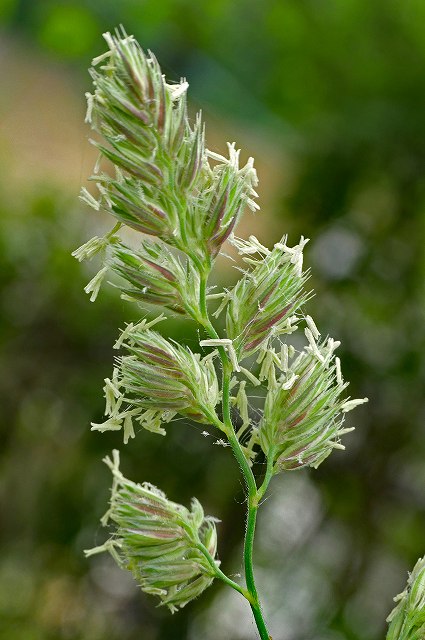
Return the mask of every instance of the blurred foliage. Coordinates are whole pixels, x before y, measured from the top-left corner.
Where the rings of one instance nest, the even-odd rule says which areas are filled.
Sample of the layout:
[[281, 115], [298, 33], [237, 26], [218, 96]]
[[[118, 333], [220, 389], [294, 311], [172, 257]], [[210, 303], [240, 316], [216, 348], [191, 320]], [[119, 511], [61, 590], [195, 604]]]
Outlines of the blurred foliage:
[[[263, 217], [261, 240], [271, 243], [285, 231], [294, 242], [301, 233], [312, 238], [306, 261], [312, 267], [317, 295], [309, 307], [321, 328], [342, 341], [344, 372], [356, 396], [368, 395], [371, 403], [356, 416], [357, 431], [347, 439], [347, 453], [333, 455], [316, 473], [292, 475], [277, 482], [260, 521], [258, 545], [259, 578], [267, 592], [274, 640], [375, 640], [382, 637], [393, 596], [404, 588], [406, 572], [423, 552], [425, 523], [424, 350], [425, 123], [421, 112], [425, 97], [425, 4], [419, 0], [344, 0], [270, 0], [266, 2], [209, 0], [73, 1], [3, 0], [0, 4], [3, 33], [23, 43], [28, 56], [43, 55], [61, 69], [80, 96], [89, 84], [84, 73], [91, 56], [103, 50], [99, 33], [121, 23], [156, 54], [170, 77], [187, 76], [197, 103], [227, 118], [232, 131], [269, 138], [285, 159], [273, 214]], [[202, 599], [175, 616], [154, 608], [108, 560], [84, 561], [81, 550], [105, 538], [97, 523], [108, 497], [109, 476], [99, 459], [119, 443], [115, 434], [100, 437], [88, 431], [89, 421], [100, 419], [102, 379], [110, 373], [116, 330], [137, 313], [110, 288], [92, 306], [82, 291], [91, 274], [68, 255], [99, 223], [76, 207], [76, 194], [45, 184], [12, 199], [6, 184], [8, 157], [5, 153], [0, 217], [1, 347], [0, 373], [3, 384], [1, 481], [0, 637], [10, 640], [47, 640], [60, 638], [124, 640], [242, 639], [254, 638], [246, 608], [216, 584]], [[219, 548], [224, 567], [240, 571], [239, 559], [232, 560], [242, 537], [242, 489], [230, 455], [183, 423], [175, 424], [166, 439], [143, 433], [123, 451], [123, 468], [129, 477], [153, 482], [183, 504], [195, 493], [209, 512], [221, 517]], [[193, 326], [175, 324], [175, 334], [194, 340]], [[36, 149], [40, 162], [49, 151]]]

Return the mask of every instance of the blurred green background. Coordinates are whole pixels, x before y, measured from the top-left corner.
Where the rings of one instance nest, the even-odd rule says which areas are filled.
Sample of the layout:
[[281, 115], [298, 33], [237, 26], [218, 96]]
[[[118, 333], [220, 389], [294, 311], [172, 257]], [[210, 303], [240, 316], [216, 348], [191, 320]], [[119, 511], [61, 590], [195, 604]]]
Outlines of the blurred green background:
[[[90, 58], [104, 50], [101, 33], [121, 23], [147, 48], [153, 49], [170, 79], [189, 78], [193, 108], [204, 109], [209, 147], [222, 152], [226, 140], [233, 140], [257, 160], [262, 212], [246, 217], [238, 232], [257, 234], [264, 243], [273, 243], [285, 232], [293, 245], [302, 233], [312, 239], [306, 253], [317, 294], [308, 307], [323, 332], [342, 340], [341, 355], [353, 397], [368, 395], [371, 403], [353, 413], [357, 430], [346, 438], [347, 452], [335, 452], [315, 473], [297, 472], [276, 478], [260, 519], [256, 548], [259, 583], [267, 600], [266, 612], [274, 640], [377, 640], [385, 635], [385, 619], [412, 566], [425, 547], [424, 261], [425, 219], [425, 3], [421, 0], [233, 0], [80, 0], [0, 0], [0, 115], [0, 320], [2, 401], [0, 511], [0, 638], [10, 640], [253, 640], [256, 636], [247, 606], [231, 591], [215, 583], [203, 597], [174, 616], [156, 607], [107, 556], [84, 559], [82, 550], [105, 540], [98, 522], [109, 496], [110, 476], [100, 459], [114, 447], [122, 448], [123, 471], [135, 480], [157, 483], [174, 501], [187, 502], [194, 493], [209, 512], [221, 518], [219, 548], [224, 570], [235, 575], [241, 571], [243, 492], [237, 469], [228, 450], [216, 446], [181, 421], [170, 427], [167, 439], [143, 432], [124, 449], [120, 435], [89, 433], [89, 422], [101, 419], [103, 378], [110, 374], [116, 330], [141, 313], [106, 286], [93, 306], [82, 290], [96, 267], [77, 264], [69, 255], [74, 248], [110, 223], [78, 202], [78, 191], [90, 173], [95, 159], [83, 124]], [[193, 328], [183, 323], [173, 327], [175, 335], [193, 341]], [[217, 278], [223, 282], [235, 275], [222, 263]]]

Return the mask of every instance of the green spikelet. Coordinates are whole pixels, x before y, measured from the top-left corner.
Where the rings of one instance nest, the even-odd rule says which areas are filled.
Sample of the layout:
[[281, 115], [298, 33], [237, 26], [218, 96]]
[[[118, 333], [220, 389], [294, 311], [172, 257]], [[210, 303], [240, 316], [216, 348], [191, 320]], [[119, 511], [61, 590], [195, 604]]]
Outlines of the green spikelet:
[[[159, 597], [162, 605], [166, 605], [173, 612], [184, 606], [203, 592], [212, 583], [215, 573], [200, 548], [202, 544], [212, 559], [216, 557], [217, 537], [214, 518], [204, 516], [203, 508], [197, 500], [193, 498], [190, 510], [167, 499], [164, 493], [152, 485], [145, 483], [141, 485], [126, 479], [119, 470], [119, 453], [114, 449], [112, 460], [107, 456], [104, 460], [113, 473], [113, 485], [109, 509], [103, 519], [103, 524], [112, 523], [113, 531], [111, 538], [105, 544], [85, 552], [88, 556], [108, 550], [121, 568], [129, 570], [144, 592]], [[215, 561], [218, 568], [219, 562]]]

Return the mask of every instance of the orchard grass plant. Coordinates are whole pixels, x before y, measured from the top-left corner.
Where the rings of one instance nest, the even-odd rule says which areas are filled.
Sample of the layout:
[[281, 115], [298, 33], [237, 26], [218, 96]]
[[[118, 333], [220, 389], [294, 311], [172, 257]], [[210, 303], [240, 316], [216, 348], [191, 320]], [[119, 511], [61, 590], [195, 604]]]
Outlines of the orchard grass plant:
[[[104, 459], [113, 477], [110, 504], [101, 524], [109, 527], [110, 537], [105, 543], [86, 552], [87, 556], [108, 551], [121, 568], [131, 571], [140, 588], [174, 613], [198, 596], [217, 578], [236, 590], [250, 605], [261, 640], [271, 639], [254, 578], [253, 550], [257, 513], [274, 475], [310, 467], [316, 468], [335, 450], [344, 449], [343, 436], [352, 429], [345, 426], [345, 414], [368, 399], [351, 399], [336, 351], [340, 343], [328, 336], [323, 336], [305, 307], [312, 294], [308, 287], [309, 272], [303, 266], [304, 237], [291, 246], [285, 236], [268, 249], [254, 235], [245, 240], [235, 235], [237, 224], [246, 209], [259, 210], [256, 191], [258, 180], [252, 157], [241, 166], [240, 152], [232, 142], [224, 156], [209, 150], [205, 142], [205, 128], [200, 114], [191, 122], [187, 110], [187, 82], [167, 83], [154, 54], [144, 52], [134, 38], [123, 31], [104, 35], [109, 50], [92, 60], [93, 94], [87, 94], [87, 122], [94, 129], [99, 157], [92, 178], [96, 195], [83, 188], [81, 197], [88, 205], [113, 217], [115, 226], [103, 237], [94, 237], [72, 254], [80, 261], [100, 257], [102, 267], [84, 289], [94, 302], [107, 274], [117, 274], [122, 298], [137, 305], [158, 307], [160, 315], [149, 321], [144, 317], [122, 329], [116, 343], [117, 354], [111, 376], [105, 380], [105, 421], [91, 424], [94, 431], [121, 431], [125, 444], [144, 429], [164, 436], [175, 418], [183, 417], [215, 429], [220, 441], [230, 446], [245, 482], [247, 511], [244, 547], [244, 583], [235, 582], [222, 570], [217, 554], [217, 519], [206, 514], [196, 497], [188, 507], [171, 501], [163, 491], [146, 482], [136, 483], [122, 475], [118, 450]], [[388, 640], [423, 640], [425, 636], [425, 559], [417, 563], [389, 619]], [[208, 284], [213, 265], [227, 240], [236, 248], [243, 264], [239, 281], [233, 287], [220, 291]], [[166, 337], [166, 314], [177, 314], [198, 323], [201, 339], [196, 352]], [[250, 415], [247, 391], [259, 386], [264, 400], [260, 420]], [[139, 238], [135, 247], [122, 240], [122, 231], [131, 228]], [[218, 333], [216, 318], [224, 317], [224, 333]]]

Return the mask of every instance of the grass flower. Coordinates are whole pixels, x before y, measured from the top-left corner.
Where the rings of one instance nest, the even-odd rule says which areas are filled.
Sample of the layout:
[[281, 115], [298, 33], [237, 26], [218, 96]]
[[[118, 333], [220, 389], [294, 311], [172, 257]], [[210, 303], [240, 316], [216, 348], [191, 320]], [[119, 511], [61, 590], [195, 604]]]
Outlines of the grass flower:
[[186, 260], [184, 264], [162, 243], [144, 239], [136, 251], [122, 243], [114, 244], [111, 248], [108, 260], [109, 267], [123, 278], [131, 286], [121, 289], [126, 297], [137, 301], [166, 307], [179, 314], [194, 316], [198, 313], [200, 280], [198, 272], [190, 261]]
[[112, 460], [107, 456], [104, 460], [113, 473], [113, 484], [109, 510], [102, 519], [104, 525], [111, 521], [113, 532], [107, 543], [85, 552], [88, 556], [108, 550], [121, 568], [129, 570], [144, 592], [159, 597], [161, 604], [166, 606], [173, 612], [182, 607], [202, 593], [212, 582], [216, 574], [214, 567], [220, 564], [215, 558], [217, 545], [216, 518], [205, 516], [201, 504], [194, 497], [190, 510], [167, 499], [164, 493], [148, 483], [137, 484], [124, 477], [119, 469], [119, 453], [114, 449]]
[[155, 331], [137, 325], [126, 331], [126, 338], [120, 343], [129, 354], [118, 358], [112, 382], [106, 385], [106, 412], [109, 417], [103, 424], [93, 424], [92, 429], [100, 431], [120, 429], [126, 419], [136, 419], [144, 428], [162, 434], [166, 433], [160, 423], [169, 422], [177, 413], [201, 423], [215, 424], [219, 422], [215, 412], [215, 407], [219, 399], [218, 381], [212, 359], [208, 357], [201, 359], [200, 355], [192, 353], [188, 348], [171, 342]]
[[307, 466], [317, 468], [335, 448], [344, 448], [340, 441], [341, 436], [352, 429], [343, 429], [345, 413], [367, 399], [350, 400], [342, 396], [347, 384], [342, 381], [338, 359], [334, 357], [334, 351], [338, 344], [331, 339], [316, 342], [311, 330], [307, 327], [306, 334], [310, 344], [282, 366], [282, 371], [273, 386], [269, 387], [265, 403], [264, 412], [259, 429], [259, 439], [261, 447], [268, 458], [272, 457], [274, 471], [291, 470]]
[[398, 603], [387, 619], [389, 626], [387, 640], [423, 640], [425, 637], [425, 557], [419, 559], [408, 578], [406, 589], [400, 594], [393, 599]]
[[[104, 210], [118, 221], [105, 238], [94, 238], [73, 253], [79, 261], [100, 255], [104, 264], [85, 289], [94, 301], [108, 269], [120, 275], [122, 297], [143, 304], [154, 304], [191, 318], [199, 327], [199, 350], [208, 350], [205, 357], [164, 337], [153, 327], [165, 317], [128, 324], [114, 346], [125, 350], [116, 360], [112, 376], [105, 380], [105, 422], [92, 424], [93, 431], [122, 430], [125, 443], [135, 436], [135, 424], [161, 435], [176, 415], [220, 428], [222, 436], [215, 443], [231, 448], [242, 473], [246, 487], [247, 520], [244, 547], [245, 588], [222, 573], [216, 558], [216, 532], [214, 519], [207, 517], [196, 499], [189, 509], [168, 500], [163, 492], [148, 484], [139, 485], [128, 480], [120, 473], [118, 451], [105, 460], [114, 476], [110, 507], [103, 522], [112, 522], [112, 536], [87, 554], [109, 551], [121, 566], [130, 570], [144, 591], [155, 595], [174, 612], [195, 598], [217, 577], [240, 593], [249, 602], [261, 640], [270, 640], [254, 578], [253, 547], [257, 513], [274, 474], [307, 466], [317, 467], [335, 448], [340, 449], [345, 413], [366, 401], [347, 398], [339, 359], [333, 354], [339, 343], [329, 338], [323, 341], [311, 316], [305, 316], [307, 345], [299, 352], [284, 342], [280, 354], [276, 350], [279, 337], [299, 331], [305, 305], [311, 294], [304, 288], [310, 273], [303, 270], [303, 252], [307, 238], [290, 248], [285, 237], [270, 250], [252, 235], [246, 240], [234, 237], [235, 226], [246, 208], [257, 211], [257, 175], [251, 158], [242, 166], [236, 143], [229, 143], [226, 156], [207, 149], [201, 115], [189, 122], [186, 104], [187, 82], [167, 83], [154, 55], [143, 51], [133, 37], [119, 32], [105, 35], [109, 50], [94, 60], [91, 72], [95, 92], [88, 95], [87, 118], [98, 137], [95, 143], [101, 154], [94, 175], [98, 197], [83, 189], [81, 198], [96, 211]], [[421, 564], [390, 621], [391, 640], [422, 640], [423, 634], [423, 588]], [[207, 282], [215, 260], [229, 237], [247, 265], [234, 289], [212, 292]], [[215, 317], [226, 308], [226, 334], [220, 334], [211, 319], [207, 303], [221, 298]], [[259, 388], [258, 398], [265, 398], [263, 411], [256, 406], [257, 420], [251, 418], [247, 384]], [[135, 249], [125, 244], [118, 235], [123, 225], [143, 234]], [[266, 459], [265, 472], [258, 482], [255, 460], [260, 448]], [[260, 371], [251, 372], [244, 359], [254, 355]], [[104, 171], [102, 158], [113, 164]]]
[[246, 205], [254, 210], [258, 208], [254, 201], [257, 178], [251, 157], [243, 168], [239, 166], [239, 151], [229, 144], [229, 158], [205, 150], [204, 127], [199, 113], [192, 126], [187, 116], [186, 95], [188, 84], [184, 79], [178, 84], [167, 83], [153, 54], [146, 55], [132, 36], [123, 33], [114, 35], [107, 33], [105, 38], [110, 50], [94, 60], [91, 72], [95, 93], [87, 95], [88, 103], [87, 120], [105, 142], [93, 141], [102, 156], [114, 164], [114, 173], [99, 172], [92, 177], [98, 188], [100, 198], [94, 198], [84, 189], [82, 196], [95, 210], [104, 209], [124, 224], [138, 231], [158, 237], [204, 263], [213, 259], [233, 229]]
[[227, 302], [226, 329], [228, 337], [233, 340], [233, 345], [238, 356], [242, 359], [257, 351], [268, 342], [271, 336], [291, 333], [296, 329], [297, 313], [309, 297], [303, 288], [309, 274], [302, 274], [302, 249], [306, 242], [303, 238], [297, 247], [289, 248], [285, 242], [277, 243], [271, 251], [260, 244], [252, 235], [248, 241], [233, 238], [233, 242], [250, 267], [228, 295]]

